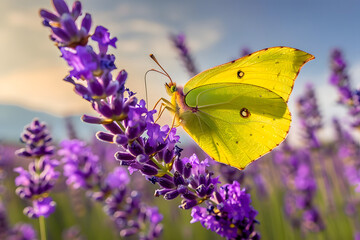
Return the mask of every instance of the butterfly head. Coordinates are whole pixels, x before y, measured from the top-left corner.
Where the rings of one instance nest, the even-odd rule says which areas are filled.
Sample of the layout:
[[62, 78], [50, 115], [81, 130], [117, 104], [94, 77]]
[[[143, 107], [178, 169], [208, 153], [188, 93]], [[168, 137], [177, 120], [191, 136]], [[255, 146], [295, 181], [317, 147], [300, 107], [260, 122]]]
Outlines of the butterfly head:
[[166, 83], [165, 86], [167, 92], [171, 97], [176, 91], [177, 93], [178, 89], [176, 85], [176, 83], [172, 82], [168, 83]]

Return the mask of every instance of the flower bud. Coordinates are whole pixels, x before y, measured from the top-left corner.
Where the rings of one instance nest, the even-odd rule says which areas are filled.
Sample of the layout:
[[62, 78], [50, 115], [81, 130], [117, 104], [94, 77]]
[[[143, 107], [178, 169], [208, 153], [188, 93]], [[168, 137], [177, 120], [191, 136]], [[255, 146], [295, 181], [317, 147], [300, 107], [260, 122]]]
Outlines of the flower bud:
[[174, 180], [173, 180], [176, 186], [183, 185], [185, 184], [184, 178], [182, 176], [179, 172], [175, 171], [173, 179], [174, 177]]
[[195, 200], [183, 200], [181, 205], [179, 207], [186, 210], [187, 209], [189, 209], [197, 205], [199, 203]]
[[136, 161], [137, 161], [141, 163], [147, 163], [145, 162], [149, 161], [149, 156], [145, 154], [141, 154], [137, 156], [136, 157]]
[[171, 191], [165, 194], [164, 197], [166, 200], [171, 200], [175, 198], [179, 195], [179, 192], [176, 190], [172, 190], [174, 191]]
[[81, 118], [82, 121], [87, 123], [94, 124], [101, 124], [103, 120], [104, 119], [98, 118], [100, 117], [95, 117], [87, 115], [83, 115]]
[[103, 124], [103, 127], [111, 132], [111, 133], [116, 134], [124, 134], [124, 133], [116, 122], [110, 122], [112, 123]]
[[125, 161], [134, 160], [135, 158], [134, 156], [126, 152], [122, 152], [118, 151], [119, 152], [116, 152], [114, 156], [117, 160], [121, 161]]
[[146, 164], [144, 164], [142, 168], [139, 170], [146, 175], [152, 176], [157, 174], [158, 173], [158, 169], [156, 167]]
[[175, 170], [179, 172], [181, 174], [183, 174], [184, 168], [184, 164], [182, 160], [178, 158], [177, 157], [174, 163], [175, 169]]
[[160, 186], [164, 188], [171, 189], [175, 187], [174, 183], [170, 180], [165, 178], [158, 178], [158, 182]]
[[125, 135], [121, 134], [115, 134], [117, 135], [113, 135], [113, 142], [118, 143], [116, 144], [122, 145], [128, 143], [128, 139]]
[[189, 163], [188, 162], [185, 166], [183, 175], [184, 175], [185, 178], [189, 178], [191, 174], [192, 165]]
[[135, 156], [142, 154], [144, 154], [144, 150], [143, 149], [141, 145], [140, 147], [140, 144], [135, 141], [131, 143], [128, 147], [129, 152]]
[[167, 149], [166, 149], [163, 156], [164, 161], [166, 164], [170, 163], [173, 157], [173, 151], [171, 151]]
[[113, 140], [114, 136], [115, 135], [104, 132], [99, 131], [99, 132], [96, 133], [96, 135], [97, 139], [101, 140], [101, 141], [113, 143]]
[[207, 189], [206, 188], [204, 184], [202, 184], [196, 188], [196, 192], [198, 193], [199, 197], [204, 197], [206, 194]]

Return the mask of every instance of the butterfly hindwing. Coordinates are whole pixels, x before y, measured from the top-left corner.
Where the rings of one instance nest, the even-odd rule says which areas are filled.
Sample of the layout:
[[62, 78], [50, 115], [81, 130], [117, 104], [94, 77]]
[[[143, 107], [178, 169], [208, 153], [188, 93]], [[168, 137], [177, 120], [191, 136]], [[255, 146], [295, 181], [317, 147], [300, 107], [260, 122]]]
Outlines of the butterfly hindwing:
[[286, 47], [273, 47], [255, 52], [239, 59], [207, 70], [191, 78], [184, 87], [184, 94], [186, 94], [193, 89], [200, 86], [217, 83], [225, 82], [250, 84], [262, 87], [270, 90], [274, 92], [284, 99], [286, 103], [293, 88], [294, 81], [303, 65], [308, 61], [314, 58], [314, 56], [298, 49]]
[[290, 127], [291, 117], [285, 101], [277, 94], [264, 88], [252, 85], [245, 84], [225, 83], [218, 83], [201, 86], [191, 90], [185, 97], [185, 103], [191, 107], [197, 109], [195, 112], [184, 112], [180, 117], [182, 126], [199, 145], [207, 153], [216, 160], [243, 170], [250, 163], [271, 150], [284, 140]]

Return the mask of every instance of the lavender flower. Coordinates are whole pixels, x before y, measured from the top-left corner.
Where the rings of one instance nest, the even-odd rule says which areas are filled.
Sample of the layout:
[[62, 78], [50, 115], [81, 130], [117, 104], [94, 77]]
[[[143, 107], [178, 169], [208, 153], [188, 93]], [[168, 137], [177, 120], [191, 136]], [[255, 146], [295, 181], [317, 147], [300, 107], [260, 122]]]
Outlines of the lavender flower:
[[18, 156], [29, 157], [29, 158], [40, 157], [47, 155], [52, 155], [54, 151], [54, 147], [51, 142], [52, 140], [51, 136], [50, 136], [46, 125], [43, 121], [42, 124], [39, 120], [35, 119], [29, 125], [25, 127], [20, 139], [25, 145], [25, 147], [18, 150], [16, 153]]
[[29, 158], [34, 158], [34, 161], [29, 163], [28, 170], [23, 169], [22, 167], [18, 167], [13, 170], [20, 175], [15, 178], [15, 183], [17, 187], [16, 192], [22, 199], [27, 199], [32, 201], [32, 206], [26, 207], [24, 210], [24, 214], [31, 218], [38, 218], [41, 216], [47, 217], [55, 211], [55, 202], [48, 195], [49, 192], [53, 187], [56, 181], [59, 176], [59, 172], [55, 171], [55, 167], [59, 164], [56, 160], [51, 160], [49, 156], [53, 154], [54, 148], [51, 144], [51, 138], [47, 130], [45, 123], [40, 123], [36, 118], [24, 131], [21, 138], [26, 145], [25, 147], [17, 151], [17, 154]]
[[360, 154], [360, 145], [353, 137], [349, 132], [342, 128], [338, 120], [334, 119], [333, 121], [337, 134], [337, 140], [339, 144], [337, 153], [337, 157], [342, 161], [337, 169], [341, 168], [343, 172], [339, 174], [344, 175], [347, 180], [349, 184], [356, 187], [355, 190], [356, 192], [360, 192], [360, 165], [358, 161], [358, 157]]
[[16, 224], [11, 230], [11, 231], [6, 239], [7, 240], [36, 240], [37, 238], [36, 232], [35, 231], [32, 226], [28, 224], [24, 224], [20, 223], [21, 224]]
[[71, 12], [64, 0], [54, 0], [53, 4], [56, 11], [55, 13], [45, 10], [44, 9], [40, 10], [40, 15], [44, 18], [43, 24], [48, 27], [52, 29], [51, 39], [57, 43], [61, 46], [65, 46], [72, 47], [78, 45], [86, 45], [89, 34], [88, 36], [91, 26], [91, 15], [86, 14], [82, 21], [80, 29], [76, 27], [75, 22], [81, 14], [82, 8], [80, 1], [75, 1], [71, 10]]
[[301, 125], [304, 131], [304, 137], [307, 145], [313, 148], [319, 148], [320, 144], [316, 133], [322, 126], [322, 119], [319, 110], [316, 97], [313, 86], [311, 84], [307, 84], [305, 93], [297, 100], [298, 113]]
[[[97, 138], [105, 142], [119, 145], [119, 151], [115, 153], [115, 158], [132, 173], [136, 171], [141, 173], [151, 182], [161, 187], [155, 192], [155, 196], [164, 196], [165, 199], [170, 200], [179, 196], [183, 199], [179, 208], [190, 209], [206, 201], [210, 203], [215, 200], [220, 204], [218, 189], [219, 180], [208, 169], [208, 164], [206, 160], [200, 163], [196, 156], [180, 159], [180, 149], [175, 145], [179, 142], [179, 138], [176, 134], [176, 129], [171, 129], [167, 126], [162, 127], [154, 122], [153, 117], [154, 111], [148, 111], [143, 100], [138, 101], [133, 92], [125, 88], [124, 84], [127, 78], [127, 73], [122, 69], [114, 79], [112, 73], [116, 68], [114, 64], [114, 55], [107, 54], [108, 46], [115, 47], [115, 40], [111, 38], [106, 28], [99, 26], [95, 31], [91, 39], [97, 42], [99, 46], [99, 52], [89, 45], [78, 43], [70, 48], [67, 39], [56, 38], [63, 57], [72, 69], [69, 76], [64, 79], [74, 85], [76, 93], [91, 103], [93, 108], [98, 112], [99, 116], [92, 116], [84, 115], [81, 120], [93, 124], [102, 124], [106, 131], [96, 133]], [[113, 189], [109, 184], [104, 184], [97, 193], [92, 193], [101, 201], [105, 200], [107, 212], [122, 228], [123, 216], [130, 214], [124, 210], [118, 211], [117, 207], [125, 196], [124, 188]], [[254, 214], [246, 225], [237, 225], [239, 237], [241, 232], [250, 231], [244, 227], [253, 224]], [[49, 26], [60, 23], [60, 28], [65, 28], [61, 22], [46, 17]], [[232, 221], [226, 218], [226, 213], [222, 214], [223, 208], [219, 207], [219, 213], [226, 221]], [[66, 3], [62, 0], [56, 0], [53, 5], [62, 5]], [[235, 214], [241, 215], [242, 208], [238, 207]], [[68, 32], [70, 37], [76, 35], [76, 31]], [[136, 202], [136, 198], [132, 198], [126, 202]], [[86, 83], [79, 83], [78, 79], [83, 79]], [[63, 11], [66, 16], [68, 11]], [[131, 228], [126, 231], [126, 236]], [[62, 11], [57, 11], [60, 15]], [[252, 233], [248, 236], [256, 235]]]
[[352, 117], [352, 127], [356, 128], [360, 128], [360, 91], [352, 89], [351, 83], [349, 77], [346, 72], [346, 63], [342, 55], [342, 52], [338, 49], [334, 49], [331, 55], [331, 65], [332, 71], [330, 79], [330, 83], [336, 87], [338, 91], [339, 95], [339, 102], [344, 105], [348, 107], [349, 112]]
[[98, 184], [102, 173], [101, 168], [98, 162], [98, 156], [94, 155], [89, 147], [87, 147], [85, 143], [79, 140], [74, 139], [70, 141], [69, 140], [65, 140], [60, 143], [61, 148], [58, 152], [59, 156], [63, 156], [62, 161], [63, 163], [64, 175], [66, 178], [66, 185], [72, 185], [76, 189], [80, 188], [89, 189]]
[[324, 181], [327, 197], [328, 202], [331, 208], [335, 207], [332, 190], [331, 181], [329, 176], [325, 169], [326, 169], [326, 164], [321, 156], [322, 155], [321, 150], [322, 152], [321, 144], [318, 138], [317, 133], [322, 127], [322, 118], [318, 107], [317, 100], [313, 86], [311, 84], [307, 84], [305, 93], [298, 99], [298, 113], [303, 131], [305, 133], [303, 137], [307, 148], [311, 148], [313, 152], [312, 158], [317, 161], [313, 161], [320, 164], [321, 174]]
[[[281, 172], [282, 178], [287, 189], [285, 197], [285, 204], [284, 209], [286, 214], [290, 219], [293, 226], [297, 228], [301, 228], [305, 232], [311, 231], [316, 232], [324, 229], [324, 224], [317, 209], [314, 205], [313, 200], [317, 190], [317, 185], [312, 168], [311, 162], [310, 153], [307, 149], [293, 149], [287, 144], [283, 144], [282, 151], [278, 151], [274, 152], [274, 158], [278, 166], [281, 166]], [[311, 218], [310, 212], [313, 216]]]
[[125, 169], [121, 167], [117, 167], [107, 175], [101, 168], [101, 164], [98, 160], [98, 156], [94, 155], [90, 148], [84, 142], [77, 140], [66, 140], [61, 143], [62, 149], [59, 150], [59, 155], [61, 155], [64, 166], [64, 173], [67, 184], [77, 189], [81, 188], [87, 191], [88, 195], [92, 197], [93, 199], [102, 203], [105, 211], [111, 218], [114, 222], [117, 229], [123, 237], [137, 234], [141, 239], [153, 239], [159, 237], [162, 232], [162, 227], [161, 223], [162, 217], [156, 208], [149, 207], [141, 202], [141, 198], [139, 193], [135, 191], [129, 191], [128, 186], [130, 180], [128, 174]]
[[260, 235], [254, 231], [254, 227], [257, 222], [255, 219], [257, 213], [250, 204], [251, 202], [250, 195], [246, 193], [245, 189], [241, 189], [240, 184], [235, 181], [231, 184], [223, 185], [212, 200], [214, 202], [208, 202], [207, 208], [197, 206], [192, 209], [192, 217], [191, 224], [198, 221], [205, 227], [228, 239], [260, 239]]
[[196, 67], [192, 57], [188, 48], [186, 44], [186, 39], [185, 34], [172, 34], [174, 35], [170, 35], [170, 38], [178, 52], [182, 61], [185, 66], [185, 67], [188, 72], [190, 77], [192, 77], [199, 73], [199, 72]]

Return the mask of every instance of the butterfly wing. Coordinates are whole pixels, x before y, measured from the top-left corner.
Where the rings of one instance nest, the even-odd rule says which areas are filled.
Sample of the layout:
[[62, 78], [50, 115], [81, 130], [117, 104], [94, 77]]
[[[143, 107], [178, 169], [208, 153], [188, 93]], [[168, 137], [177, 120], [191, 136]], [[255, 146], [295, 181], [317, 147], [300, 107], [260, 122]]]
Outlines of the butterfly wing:
[[235, 83], [244, 83], [259, 86], [270, 90], [276, 93], [280, 96], [287, 102], [293, 87], [294, 81], [303, 65], [308, 61], [314, 59], [314, 56], [298, 49], [286, 47], [273, 47], [255, 52], [239, 59], [207, 70], [191, 78], [184, 87], [184, 94], [186, 94], [193, 89], [197, 87], [209, 84], [224, 82]]
[[194, 111], [186, 111], [180, 116], [181, 120], [181, 125], [206, 153], [216, 160], [240, 169], [244, 168], [250, 163], [271, 150], [284, 140], [288, 132], [291, 120], [291, 116], [286, 104], [282, 97], [275, 93], [264, 88], [252, 85], [231, 83], [217, 83], [198, 87], [190, 91], [185, 97], [185, 104], [198, 110]]

